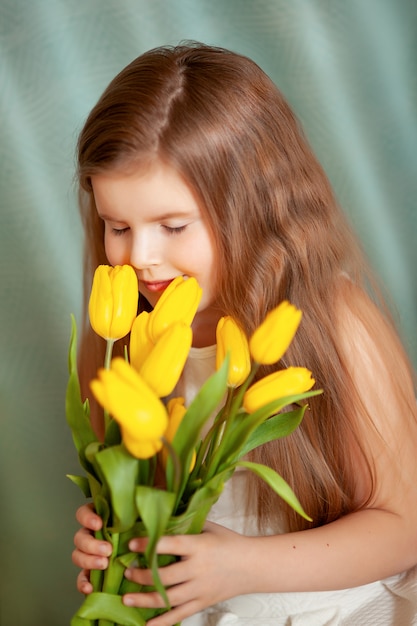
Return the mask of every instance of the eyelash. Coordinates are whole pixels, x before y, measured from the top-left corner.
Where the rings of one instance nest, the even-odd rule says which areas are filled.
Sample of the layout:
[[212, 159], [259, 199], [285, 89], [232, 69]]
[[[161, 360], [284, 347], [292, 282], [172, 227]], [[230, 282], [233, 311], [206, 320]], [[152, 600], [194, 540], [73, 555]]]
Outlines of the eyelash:
[[178, 235], [182, 233], [185, 230], [186, 226], [186, 225], [181, 226], [177, 227], [171, 227], [164, 225], [163, 227], [167, 233], [167, 234], [172, 235]]
[[121, 236], [125, 234], [129, 229], [126, 227], [127, 228], [120, 229], [112, 228], [112, 233], [116, 236]]
[[[162, 225], [163, 229], [165, 230], [168, 235], [178, 235], [182, 233], [186, 228], [186, 225], [181, 226], [177, 227], [171, 227], [166, 225]], [[120, 229], [114, 228], [112, 228], [112, 234], [116, 236], [122, 236], [130, 229], [127, 227], [125, 228]]]

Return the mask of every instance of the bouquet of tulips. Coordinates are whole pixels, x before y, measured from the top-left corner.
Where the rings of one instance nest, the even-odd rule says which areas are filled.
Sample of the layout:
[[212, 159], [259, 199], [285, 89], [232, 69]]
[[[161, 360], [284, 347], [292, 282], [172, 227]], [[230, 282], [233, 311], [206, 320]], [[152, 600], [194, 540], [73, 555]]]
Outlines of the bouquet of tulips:
[[[256, 473], [299, 514], [309, 519], [288, 484], [269, 467], [246, 460], [246, 455], [257, 446], [291, 433], [300, 423], [307, 405], [301, 401], [320, 392], [311, 390], [314, 380], [307, 368], [288, 367], [253, 383], [259, 365], [276, 363], [286, 351], [300, 323], [301, 312], [288, 302], [283, 302], [270, 313], [249, 340], [231, 317], [221, 317], [217, 327], [216, 370], [199, 391], [189, 407], [184, 406], [184, 400], [173, 393], [183, 370], [192, 342], [191, 325], [201, 298], [201, 288], [194, 278], [175, 278], [163, 293], [152, 312], [137, 313], [138, 285], [135, 270], [127, 266], [99, 266], [95, 272], [89, 305], [90, 320], [93, 330], [107, 342], [104, 366], [91, 383], [91, 391], [105, 411], [105, 441], [98, 441], [91, 425], [88, 400], [82, 401], [77, 370], [77, 336], [74, 318], [69, 353], [69, 378], [66, 400], [66, 415], [84, 474], [70, 477], [93, 502], [96, 512], [102, 517], [103, 527], [97, 536], [112, 543], [113, 549], [106, 572], [91, 571], [94, 592], [87, 596], [71, 622], [71, 626], [142, 626], [161, 610], [126, 607], [122, 602], [123, 593], [142, 590], [123, 576], [125, 568], [134, 563], [152, 570], [154, 585], [169, 607], [165, 589], [158, 576], [158, 568], [173, 561], [175, 557], [156, 554], [156, 545], [162, 535], [201, 532], [208, 513], [219, 497], [225, 483], [239, 466]], [[129, 539], [144, 535], [149, 539], [145, 554], [131, 553], [128, 548]], [[131, 333], [124, 357], [112, 357], [113, 343]], [[295, 410], [281, 410], [295, 404]]]

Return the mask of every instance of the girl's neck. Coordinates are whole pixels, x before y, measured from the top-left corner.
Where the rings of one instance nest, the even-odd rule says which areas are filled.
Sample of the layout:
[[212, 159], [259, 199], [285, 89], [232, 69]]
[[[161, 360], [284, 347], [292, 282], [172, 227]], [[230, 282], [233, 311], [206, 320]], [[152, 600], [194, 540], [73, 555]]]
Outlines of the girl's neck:
[[192, 346], [199, 348], [216, 344], [216, 327], [221, 315], [218, 309], [209, 307], [200, 312], [198, 312], [194, 319], [192, 326], [193, 334], [193, 339]]

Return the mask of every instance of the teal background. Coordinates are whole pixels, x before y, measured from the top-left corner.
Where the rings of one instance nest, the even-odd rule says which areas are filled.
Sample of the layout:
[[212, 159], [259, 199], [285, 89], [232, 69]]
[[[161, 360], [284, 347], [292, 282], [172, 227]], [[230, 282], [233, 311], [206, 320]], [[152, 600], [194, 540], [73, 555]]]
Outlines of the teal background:
[[64, 396], [67, 376], [66, 363], [71, 311], [79, 318], [81, 299], [81, 234], [73, 181], [75, 140], [87, 114], [111, 78], [133, 58], [148, 48], [189, 38], [227, 47], [251, 56], [269, 73], [291, 102], [333, 184], [340, 201], [357, 229], [371, 260], [394, 300], [398, 322], [411, 356], [417, 364], [417, 250], [416, 246], [417, 140], [416, 113], [417, 3], [413, 0], [34, 0], [0, 0], [0, 176], [1, 210], [0, 233], [0, 400], [1, 404], [0, 457], [0, 626], [66, 626], [82, 599], [75, 590], [76, 568], [71, 564], [72, 538], [77, 525], [73, 513], [83, 498], [64, 474], [79, 471], [64, 413]]

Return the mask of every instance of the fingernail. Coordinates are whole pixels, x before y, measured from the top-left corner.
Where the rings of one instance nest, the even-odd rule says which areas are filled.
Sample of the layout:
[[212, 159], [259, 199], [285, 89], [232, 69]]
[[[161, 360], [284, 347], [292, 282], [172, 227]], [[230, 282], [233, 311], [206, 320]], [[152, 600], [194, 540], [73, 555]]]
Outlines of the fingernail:
[[130, 596], [123, 596], [123, 604], [127, 606], [132, 606], [134, 605], [133, 600]]
[[104, 556], [110, 556], [112, 551], [111, 547], [108, 544], [104, 543], [102, 544], [100, 544], [99, 549], [100, 554], [101, 554]]
[[129, 581], [132, 577], [132, 573], [131, 568], [130, 570], [129, 568], [125, 570], [124, 575]]

